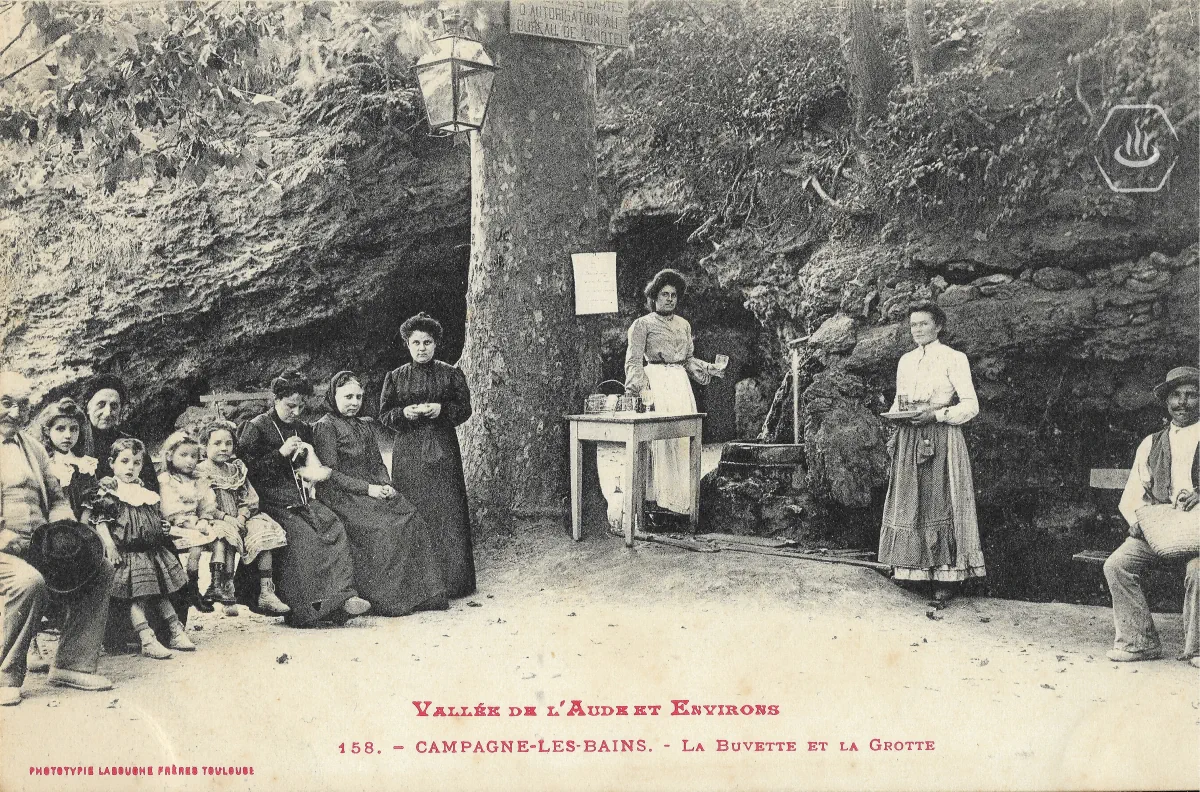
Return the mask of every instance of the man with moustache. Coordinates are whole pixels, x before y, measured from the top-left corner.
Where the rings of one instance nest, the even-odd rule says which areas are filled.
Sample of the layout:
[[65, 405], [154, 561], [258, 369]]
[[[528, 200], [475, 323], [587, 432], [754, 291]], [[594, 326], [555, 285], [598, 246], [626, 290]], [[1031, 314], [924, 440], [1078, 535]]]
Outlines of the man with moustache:
[[[1160, 641], [1141, 582], [1142, 573], [1160, 560], [1143, 537], [1135, 511], [1148, 504], [1173, 504], [1184, 511], [1192, 511], [1200, 501], [1200, 373], [1196, 367], [1185, 366], [1172, 369], [1154, 392], [1156, 398], [1165, 403], [1170, 425], [1146, 438], [1137, 448], [1132, 469], [1118, 508], [1130, 526], [1128, 539], [1105, 561], [1104, 572], [1112, 595], [1116, 636], [1114, 646], [1106, 655], [1111, 661], [1124, 662], [1159, 659], [1162, 655]], [[1200, 666], [1200, 559], [1194, 556], [1187, 562], [1183, 611], [1185, 642], [1181, 659], [1187, 659], [1193, 667]]]
[[[25, 377], [15, 372], [0, 372], [0, 609], [3, 613], [3, 641], [0, 647], [0, 705], [11, 706], [21, 703], [21, 689], [27, 669], [27, 650], [39, 626], [50, 595], [44, 577], [26, 561], [33, 531], [49, 522], [75, 519], [71, 506], [50, 466], [50, 459], [39, 441], [22, 431], [29, 416], [31, 385]], [[112, 688], [110, 680], [95, 674], [105, 625], [114, 572], [112, 564], [104, 558], [99, 573], [65, 603], [67, 612], [49, 679], [50, 684], [86, 690], [104, 690]]]

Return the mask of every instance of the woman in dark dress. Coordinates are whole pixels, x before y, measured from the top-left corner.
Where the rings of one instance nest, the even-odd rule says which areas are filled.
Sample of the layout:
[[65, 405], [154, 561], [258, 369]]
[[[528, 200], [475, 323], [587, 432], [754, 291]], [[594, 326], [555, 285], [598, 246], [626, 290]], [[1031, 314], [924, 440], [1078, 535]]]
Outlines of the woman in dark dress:
[[367, 612], [371, 604], [356, 595], [350, 546], [342, 521], [324, 505], [309, 496], [305, 485], [328, 475], [312, 447], [313, 430], [299, 419], [305, 397], [313, 394], [312, 386], [299, 372], [288, 372], [272, 381], [273, 407], [244, 424], [237, 439], [238, 455], [247, 465], [251, 484], [259, 494], [261, 510], [282, 525], [287, 536], [287, 546], [279, 550], [275, 566], [279, 596], [291, 609], [284, 622], [297, 627], [311, 626], [322, 620], [338, 621]]
[[437, 538], [437, 550], [449, 598], [459, 598], [476, 592], [475, 570], [462, 459], [455, 428], [471, 416], [470, 394], [464, 373], [456, 367], [433, 358], [442, 336], [442, 325], [422, 312], [404, 322], [400, 329], [414, 361], [388, 373], [382, 388], [379, 421], [397, 433], [392, 456], [392, 482], [396, 490], [414, 504]]
[[[99, 463], [94, 477], [98, 480], [114, 476], [108, 459], [111, 446], [118, 439], [132, 437], [120, 428], [122, 410], [128, 403], [127, 389], [123, 381], [115, 375], [103, 374], [94, 377], [88, 382], [82, 402], [88, 419], [84, 424], [76, 451], [77, 455], [95, 458]], [[142, 486], [156, 493], [160, 490], [155, 467], [148, 457], [141, 469], [140, 479]]]
[[356, 590], [372, 602], [373, 613], [397, 617], [419, 610], [447, 608], [445, 584], [437, 557], [434, 534], [412, 504], [392, 487], [370, 419], [360, 416], [364, 393], [361, 379], [352, 372], [342, 371], [333, 376], [325, 399], [330, 412], [314, 424], [314, 447], [323, 464], [332, 470], [330, 478], [319, 486], [319, 499], [341, 518], [351, 543]]

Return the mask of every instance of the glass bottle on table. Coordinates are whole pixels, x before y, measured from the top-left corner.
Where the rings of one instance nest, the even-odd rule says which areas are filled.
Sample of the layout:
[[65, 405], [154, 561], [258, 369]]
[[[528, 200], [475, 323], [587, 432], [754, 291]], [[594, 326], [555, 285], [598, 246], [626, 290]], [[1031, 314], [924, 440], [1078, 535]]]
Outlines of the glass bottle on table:
[[654, 412], [654, 401], [653, 392], [649, 389], [643, 389], [639, 394], [641, 405], [645, 412]]

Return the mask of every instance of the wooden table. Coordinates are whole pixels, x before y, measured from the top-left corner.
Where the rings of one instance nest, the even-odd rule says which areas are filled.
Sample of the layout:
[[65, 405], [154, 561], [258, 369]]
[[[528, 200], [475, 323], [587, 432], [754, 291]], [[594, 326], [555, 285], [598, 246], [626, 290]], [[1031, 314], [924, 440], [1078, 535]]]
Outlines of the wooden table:
[[626, 453], [622, 481], [624, 505], [623, 524], [626, 546], [631, 548], [636, 524], [640, 522], [645, 496], [648, 456], [644, 443], [675, 438], [689, 438], [691, 495], [689, 521], [694, 530], [698, 520], [702, 446], [701, 442], [702, 420], [706, 414], [661, 415], [652, 413], [587, 414], [566, 416], [570, 423], [570, 449], [572, 538], [577, 541], [581, 540], [582, 521], [582, 442], [624, 442]]

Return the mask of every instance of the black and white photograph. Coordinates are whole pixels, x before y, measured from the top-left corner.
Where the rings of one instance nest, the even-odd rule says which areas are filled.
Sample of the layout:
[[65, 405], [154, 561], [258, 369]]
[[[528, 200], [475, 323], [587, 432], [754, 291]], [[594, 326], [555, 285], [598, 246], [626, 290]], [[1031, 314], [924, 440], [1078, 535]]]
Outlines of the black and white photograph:
[[1185, 0], [0, 0], [0, 791], [172, 790], [405, 791], [1164, 790], [1200, 788], [1200, 28], [1200, 6]]

